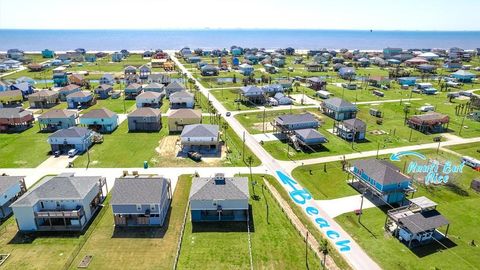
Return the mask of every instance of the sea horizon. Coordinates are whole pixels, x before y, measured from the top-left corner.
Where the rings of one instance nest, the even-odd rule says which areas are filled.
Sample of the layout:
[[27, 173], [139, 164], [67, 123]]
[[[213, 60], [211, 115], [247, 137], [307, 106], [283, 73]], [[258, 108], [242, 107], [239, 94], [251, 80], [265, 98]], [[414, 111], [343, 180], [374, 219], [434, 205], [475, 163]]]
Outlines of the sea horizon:
[[185, 47], [210, 49], [219, 48], [229, 48], [233, 45], [244, 47], [254, 47], [272, 49], [290, 47], [303, 50], [324, 48], [331, 49], [342, 49], [380, 50], [386, 47], [400, 47], [404, 49], [420, 49], [460, 47], [466, 49], [475, 49], [480, 47], [480, 31], [468, 30], [453, 31], [449, 30], [350, 30], [324, 29], [258, 29], [238, 28], [220, 29], [199, 28], [197, 29], [47, 29], [0, 29], [2, 40], [0, 44], [0, 51], [16, 48], [28, 51], [40, 51], [46, 48], [61, 51], [66, 51], [81, 47], [91, 51], [114, 51], [123, 49], [132, 50], [150, 50], [154, 49], [175, 50]]

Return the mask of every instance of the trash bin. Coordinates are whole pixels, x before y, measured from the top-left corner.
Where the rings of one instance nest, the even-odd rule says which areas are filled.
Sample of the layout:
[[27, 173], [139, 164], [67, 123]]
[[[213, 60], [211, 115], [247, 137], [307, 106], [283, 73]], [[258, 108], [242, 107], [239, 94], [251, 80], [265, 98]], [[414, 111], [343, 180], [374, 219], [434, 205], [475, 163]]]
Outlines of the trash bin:
[[144, 169], [148, 169], [148, 161], [144, 161]]

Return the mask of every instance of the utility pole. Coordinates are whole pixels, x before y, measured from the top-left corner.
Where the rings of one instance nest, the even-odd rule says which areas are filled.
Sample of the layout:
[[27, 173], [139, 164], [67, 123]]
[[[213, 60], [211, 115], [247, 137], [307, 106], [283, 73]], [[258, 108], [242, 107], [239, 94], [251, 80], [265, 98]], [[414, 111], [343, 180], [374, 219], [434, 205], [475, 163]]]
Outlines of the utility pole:
[[377, 148], [376, 158], [377, 160], [379, 156], [380, 142], [380, 141], [378, 141]]
[[243, 148], [242, 153], [242, 160], [245, 161], [244, 154], [245, 156], [245, 130], [243, 133], [243, 145], [242, 150]]
[[437, 155], [439, 153], [440, 143], [441, 145], [442, 136], [439, 136], [439, 140], [437, 150]]
[[362, 193], [361, 196], [361, 203], [359, 212], [358, 217], [358, 222], [361, 223], [361, 216], [363, 211], [363, 207], [364, 193]]
[[263, 132], [265, 135], [265, 124], [266, 112], [266, 108], [264, 108], [263, 115], [263, 123], [262, 128], [263, 126]]
[[467, 115], [465, 112], [463, 119], [462, 117], [462, 119], [461, 126], [459, 131], [459, 135], [460, 137], [464, 126], [464, 122]]

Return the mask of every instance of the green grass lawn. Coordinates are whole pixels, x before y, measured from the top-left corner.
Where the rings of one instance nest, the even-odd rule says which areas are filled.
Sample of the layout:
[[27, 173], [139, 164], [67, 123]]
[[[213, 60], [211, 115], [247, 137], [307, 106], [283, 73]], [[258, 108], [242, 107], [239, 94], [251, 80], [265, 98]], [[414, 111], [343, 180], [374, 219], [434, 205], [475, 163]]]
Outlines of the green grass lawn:
[[34, 126], [20, 133], [0, 133], [0, 168], [34, 168], [48, 158], [48, 154], [50, 150], [50, 146], [47, 141], [47, 139], [50, 134], [46, 133], [40, 133], [38, 124], [37, 122]]
[[476, 157], [477, 159], [479, 158], [480, 148], [480, 143], [474, 143], [472, 144], [459, 145], [453, 146], [447, 147], [447, 148], [456, 152], [460, 154], [472, 157]]
[[[305, 267], [305, 245], [303, 240], [289, 221], [268, 191], [262, 193], [260, 184], [262, 180], [260, 174], [253, 177], [259, 184], [255, 190], [260, 200], [250, 200], [253, 219], [251, 238], [253, 269], [299, 269]], [[189, 217], [184, 233], [178, 269], [195, 269], [199, 268], [212, 269], [248, 269], [250, 265], [249, 259], [248, 236], [245, 222], [231, 223], [209, 223], [192, 225]], [[319, 269], [319, 260], [309, 249], [308, 262], [310, 269]], [[268, 223], [266, 208], [267, 202], [269, 207]], [[253, 192], [250, 184], [250, 192], [253, 196]]]
[[105, 108], [110, 110], [116, 113], [121, 114], [128, 113], [136, 109], [136, 104], [135, 100], [125, 100], [121, 97], [122, 98], [114, 99], [110, 98], [106, 99], [97, 99], [97, 103], [94, 105], [88, 108], [81, 111], [82, 114], [86, 113], [94, 109], [98, 109]]
[[[422, 175], [413, 174], [414, 184], [417, 189], [414, 197], [426, 196], [439, 204], [437, 208], [450, 222], [449, 239], [454, 242], [454, 246], [444, 250], [437, 245], [422, 247], [412, 251], [396, 239], [386, 234], [383, 229], [385, 218], [385, 208], [373, 208], [364, 210], [362, 218], [362, 224], [358, 224], [358, 217], [353, 213], [347, 213], [335, 218], [338, 223], [356, 240], [365, 251], [385, 269], [447, 269], [452, 269], [461, 264], [463, 269], [474, 269], [480, 262], [478, 247], [473, 247], [469, 245], [472, 239], [479, 240], [480, 234], [476, 227], [480, 221], [477, 214], [480, 209], [480, 195], [469, 188], [471, 180], [479, 177], [480, 173], [476, 172], [469, 167], [465, 167], [461, 175], [451, 175], [449, 185], [442, 186], [424, 185]], [[341, 171], [339, 162], [327, 163], [327, 173], [323, 172], [323, 164], [299, 167], [292, 172], [293, 176], [305, 187], [310, 191], [315, 199], [330, 199], [359, 194], [347, 185], [345, 172]], [[436, 159], [441, 161], [450, 160], [456, 164], [459, 164], [459, 157], [442, 151], [438, 155], [435, 150], [419, 151], [424, 154], [430, 159]], [[395, 164], [401, 168], [414, 158], [408, 157], [402, 157], [402, 161]], [[338, 177], [330, 177], [335, 174]], [[443, 233], [446, 228], [442, 228]]]
[[170, 212], [166, 219], [168, 223], [162, 228], [154, 228], [148, 229], [142, 228], [120, 229], [115, 229], [111, 206], [106, 207], [107, 211], [100, 221], [91, 235], [72, 263], [69, 269], [77, 269], [77, 266], [84, 256], [89, 255], [94, 256], [88, 269], [172, 269], [176, 250], [185, 211], [188, 203], [188, 199], [191, 182], [191, 176], [187, 175], [181, 175], [176, 186], [173, 196]]
[[234, 101], [238, 99], [239, 99], [240, 91], [240, 89], [214, 89], [216, 90], [211, 90], [210, 93], [215, 96], [226, 109], [231, 111], [242, 110], [250, 110], [257, 109], [257, 107], [253, 105], [249, 105], [245, 103], [239, 102]]

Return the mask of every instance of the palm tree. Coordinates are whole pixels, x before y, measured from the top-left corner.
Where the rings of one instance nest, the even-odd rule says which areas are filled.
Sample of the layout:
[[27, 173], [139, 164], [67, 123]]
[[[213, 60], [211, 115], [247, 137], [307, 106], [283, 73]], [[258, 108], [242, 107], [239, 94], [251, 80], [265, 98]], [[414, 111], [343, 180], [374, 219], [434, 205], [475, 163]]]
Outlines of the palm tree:
[[325, 239], [321, 239], [320, 244], [319, 242], [320, 248], [321, 252], [322, 250], [323, 257], [322, 268], [325, 269], [326, 261], [326, 256], [327, 256], [329, 251], [328, 250], [328, 241]]
[[222, 127], [224, 131], [224, 139], [225, 145], [228, 151], [227, 142], [227, 132], [226, 132], [228, 128], [229, 127], [227, 122], [224, 122], [222, 125]]
[[295, 92], [298, 92], [298, 87], [300, 86], [300, 82], [299, 81], [295, 81], [292, 86], [295, 88]]
[[245, 161], [249, 167], [250, 173], [250, 180], [252, 184], [253, 194], [254, 198], [256, 197], [255, 192], [253, 180], [252, 169], [252, 164], [254, 160], [253, 159], [252, 155], [249, 155], [246, 159]]

